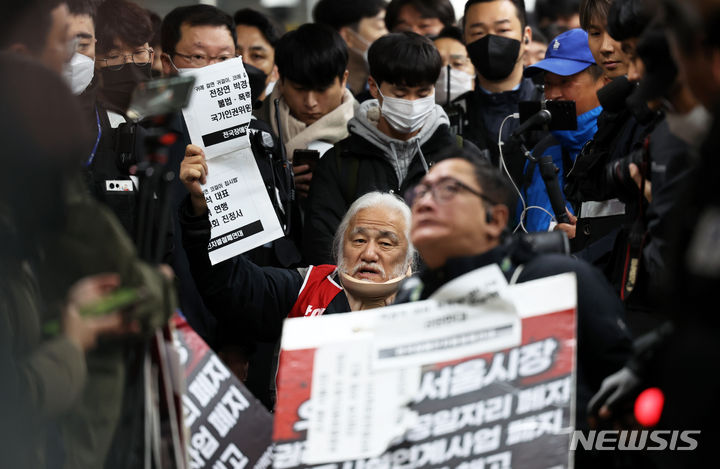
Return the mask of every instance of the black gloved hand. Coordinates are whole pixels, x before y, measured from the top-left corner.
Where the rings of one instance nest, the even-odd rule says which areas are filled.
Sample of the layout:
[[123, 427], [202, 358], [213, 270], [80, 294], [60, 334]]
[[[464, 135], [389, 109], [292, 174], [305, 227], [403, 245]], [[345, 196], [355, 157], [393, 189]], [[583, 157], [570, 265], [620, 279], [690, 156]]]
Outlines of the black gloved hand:
[[587, 411], [589, 417], [593, 418], [598, 417], [605, 419], [609, 418], [621, 405], [635, 398], [638, 394], [641, 387], [642, 381], [638, 375], [628, 367], [625, 367], [604, 379], [598, 392], [593, 396], [589, 402]]

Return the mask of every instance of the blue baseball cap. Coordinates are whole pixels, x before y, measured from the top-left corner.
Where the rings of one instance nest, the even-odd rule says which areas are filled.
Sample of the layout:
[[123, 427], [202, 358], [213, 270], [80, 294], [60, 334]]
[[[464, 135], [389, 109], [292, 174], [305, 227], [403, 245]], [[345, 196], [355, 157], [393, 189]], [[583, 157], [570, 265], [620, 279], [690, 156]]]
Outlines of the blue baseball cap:
[[595, 62], [588, 45], [588, 37], [587, 32], [579, 28], [575, 28], [567, 31], [559, 35], [549, 43], [544, 59], [531, 66], [527, 67], [524, 72], [525, 77], [532, 76], [542, 71], [547, 71], [562, 76], [569, 76], [580, 72], [586, 69]]

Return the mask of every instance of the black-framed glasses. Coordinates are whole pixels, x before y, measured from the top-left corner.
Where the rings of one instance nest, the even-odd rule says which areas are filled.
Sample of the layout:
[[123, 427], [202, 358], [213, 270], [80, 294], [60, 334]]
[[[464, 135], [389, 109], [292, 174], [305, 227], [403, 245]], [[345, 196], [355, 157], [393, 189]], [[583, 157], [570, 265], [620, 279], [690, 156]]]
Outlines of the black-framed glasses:
[[412, 206], [427, 194], [430, 193], [433, 198], [436, 202], [441, 204], [446, 203], [452, 199], [457, 194], [462, 191], [468, 192], [493, 205], [497, 204], [493, 200], [489, 198], [484, 194], [474, 189], [454, 178], [450, 177], [446, 177], [441, 179], [432, 185], [421, 183], [414, 187], [409, 193], [407, 199], [408, 205]]
[[177, 52], [171, 55], [180, 56], [194, 66], [198, 68], [206, 66], [216, 62], [223, 62], [230, 59], [237, 57], [237, 55], [232, 53], [223, 54], [216, 56], [209, 56], [201, 54], [185, 54]]
[[130, 57], [135, 65], [145, 65], [152, 62], [154, 53], [153, 48], [142, 48], [137, 50], [131, 54], [115, 54], [107, 56], [103, 59], [96, 59], [99, 61], [104, 63], [106, 68], [113, 70], [121, 70], [127, 62], [125, 58]]

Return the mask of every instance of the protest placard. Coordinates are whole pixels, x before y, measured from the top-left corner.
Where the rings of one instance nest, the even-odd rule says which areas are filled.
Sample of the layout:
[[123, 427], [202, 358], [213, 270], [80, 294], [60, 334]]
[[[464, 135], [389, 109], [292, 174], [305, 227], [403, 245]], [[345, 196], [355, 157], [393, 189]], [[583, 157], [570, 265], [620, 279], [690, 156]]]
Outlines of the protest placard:
[[273, 440], [276, 445], [273, 465], [276, 469], [321, 466], [325, 469], [354, 469], [382, 467], [489, 469], [511, 468], [561, 468], [570, 466], [569, 443], [574, 421], [576, 287], [574, 273], [508, 286], [495, 265], [456, 279], [428, 300], [369, 311], [287, 320], [283, 333]]
[[210, 468], [215, 469], [266, 469], [271, 466], [272, 451], [271, 447], [272, 417], [265, 408], [230, 371], [207, 345], [182, 318], [175, 316], [174, 321], [175, 325], [174, 342], [184, 373], [186, 389], [182, 397], [184, 423], [189, 433], [188, 453], [190, 469]]
[[284, 234], [250, 147], [249, 126], [252, 111], [249, 81], [240, 57], [197, 69], [182, 70], [184, 74], [193, 74], [196, 80], [188, 106], [182, 111], [192, 143], [204, 149], [208, 167], [208, 175], [203, 190], [208, 207], [211, 225], [211, 238], [208, 248], [211, 263], [215, 264], [279, 238]]

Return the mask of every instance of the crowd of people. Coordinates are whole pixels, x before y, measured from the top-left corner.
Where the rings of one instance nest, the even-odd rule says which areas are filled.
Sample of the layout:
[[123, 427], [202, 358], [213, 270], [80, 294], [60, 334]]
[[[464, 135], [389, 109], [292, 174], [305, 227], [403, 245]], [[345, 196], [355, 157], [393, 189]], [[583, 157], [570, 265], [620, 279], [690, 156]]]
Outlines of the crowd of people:
[[[704, 467], [712, 448], [720, 382], [707, 364], [720, 355], [716, 340], [719, 324], [710, 293], [720, 285], [720, 257], [717, 253], [720, 205], [713, 181], [718, 167], [713, 132], [720, 91], [720, 2], [715, 0], [537, 0], [531, 12], [522, 0], [468, 0], [460, 13], [446, 0], [318, 0], [310, 22], [288, 29], [263, 11], [245, 7], [231, 14], [204, 3], [176, 7], [162, 18], [131, 0], [29, 0], [5, 5], [0, 20], [0, 131], [4, 145], [0, 205], [0, 434], [2, 467], [65, 468], [137, 467], [137, 409], [147, 343], [176, 311], [215, 351], [242, 382], [271, 412], [276, 402], [275, 375], [284, 319], [349, 312], [426, 299], [446, 283], [473, 270], [496, 263], [509, 282], [523, 282], [572, 271], [577, 277], [577, 331], [576, 428], [636, 428], [631, 405], [644, 388], [659, 386], [666, 398], [658, 429], [702, 430], [697, 452], [661, 456], [576, 450], [575, 467]], [[204, 148], [191, 142], [181, 112], [170, 113], [163, 122], [133, 119], [127, 114], [133, 92], [140, 83], [241, 57], [251, 85], [252, 117], [248, 129], [250, 147], [285, 236], [213, 266], [208, 253], [212, 224], [204, 187], [209, 173]], [[178, 137], [167, 142], [163, 159], [146, 144], [157, 137], [157, 126]]]

